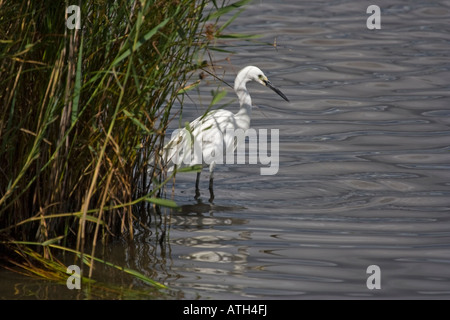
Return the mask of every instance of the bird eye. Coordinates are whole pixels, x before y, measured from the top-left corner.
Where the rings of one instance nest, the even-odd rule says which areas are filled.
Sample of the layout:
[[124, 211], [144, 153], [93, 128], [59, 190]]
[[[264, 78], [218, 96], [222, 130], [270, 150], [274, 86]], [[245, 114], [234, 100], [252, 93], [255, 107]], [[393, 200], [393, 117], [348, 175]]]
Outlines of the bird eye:
[[261, 75], [260, 73], [258, 76], [259, 79], [262, 79], [263, 77], [262, 73]]

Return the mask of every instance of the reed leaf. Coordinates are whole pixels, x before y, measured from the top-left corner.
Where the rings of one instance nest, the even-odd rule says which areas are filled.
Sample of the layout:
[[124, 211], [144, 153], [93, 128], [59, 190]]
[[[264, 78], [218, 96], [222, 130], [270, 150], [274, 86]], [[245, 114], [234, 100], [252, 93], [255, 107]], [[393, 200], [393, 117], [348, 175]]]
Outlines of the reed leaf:
[[[111, 237], [134, 236], [135, 218], [132, 208], [141, 203], [176, 208], [176, 202], [157, 198], [174, 173], [168, 178], [159, 158], [166, 131], [173, 117], [172, 108], [176, 106], [181, 117], [185, 94], [202, 83], [198, 80], [192, 80], [198, 70], [212, 74], [204, 57], [210, 57], [215, 44], [206, 27], [212, 24], [220, 37], [225, 36], [222, 32], [236, 17], [229, 18], [222, 28], [218, 27], [219, 18], [243, 7], [249, 0], [234, 1], [200, 0], [159, 1], [155, 0], [79, 1], [81, 12], [81, 30], [66, 27], [68, 1], [37, 1], [19, 0], [0, 7], [0, 238], [24, 245], [39, 244], [45, 259], [52, 259], [58, 241], [64, 241], [66, 250], [72, 250], [84, 258], [89, 257], [91, 271], [97, 258], [84, 252], [89, 247], [94, 254], [97, 240], [107, 243]], [[216, 95], [211, 105], [223, 98], [221, 93]], [[139, 273], [129, 271], [139, 278], [143, 278]]]
[[172, 208], [179, 208], [179, 206], [174, 201], [166, 199], [156, 198], [147, 198], [146, 201], [162, 206]]

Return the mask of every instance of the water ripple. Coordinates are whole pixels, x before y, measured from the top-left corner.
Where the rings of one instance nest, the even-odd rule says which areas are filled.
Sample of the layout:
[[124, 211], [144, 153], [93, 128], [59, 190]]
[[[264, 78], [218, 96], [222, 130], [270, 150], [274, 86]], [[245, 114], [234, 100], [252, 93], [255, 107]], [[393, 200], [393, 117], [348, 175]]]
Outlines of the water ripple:
[[[252, 122], [253, 128], [280, 129], [280, 170], [275, 176], [259, 176], [259, 166], [219, 166], [215, 174], [215, 207], [193, 201], [195, 176], [177, 176], [177, 187], [174, 197], [182, 206], [182, 211], [170, 213], [166, 265], [157, 267], [171, 286], [182, 291], [186, 298], [276, 298], [287, 299], [310, 298], [450, 298], [450, 292], [450, 166], [450, 62], [450, 9], [441, 2], [382, 2], [382, 29], [369, 31], [365, 26], [367, 4], [347, 0], [334, 2], [322, 1], [255, 1], [235, 22], [233, 32], [263, 34], [259, 42], [237, 42], [232, 48], [237, 54], [222, 57], [232, 65], [226, 76], [230, 84], [237, 69], [248, 64], [259, 65], [290, 99], [292, 103], [286, 104], [268, 91], [255, 85], [249, 86], [255, 106]], [[380, 266], [382, 273], [382, 290], [371, 291], [366, 288], [367, 267], [374, 264]], [[201, 184], [203, 200], [208, 197], [206, 178]], [[211, 87], [201, 86], [205, 93], [205, 101], [216, 84], [212, 82]], [[198, 116], [194, 107], [185, 106], [186, 115]], [[276, 41], [276, 47], [262, 44]]]

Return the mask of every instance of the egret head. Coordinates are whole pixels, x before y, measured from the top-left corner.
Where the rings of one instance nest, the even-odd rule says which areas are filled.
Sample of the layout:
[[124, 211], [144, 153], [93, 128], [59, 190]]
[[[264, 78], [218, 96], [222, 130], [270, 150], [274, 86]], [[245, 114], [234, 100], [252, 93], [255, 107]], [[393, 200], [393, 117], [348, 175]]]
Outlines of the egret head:
[[245, 78], [244, 82], [250, 81], [254, 81], [259, 83], [271, 89], [284, 99], [284, 100], [289, 101], [287, 97], [277, 88], [271, 83], [267, 77], [258, 67], [253, 66], [249, 66], [242, 69], [239, 73], [239, 74], [243, 74]]

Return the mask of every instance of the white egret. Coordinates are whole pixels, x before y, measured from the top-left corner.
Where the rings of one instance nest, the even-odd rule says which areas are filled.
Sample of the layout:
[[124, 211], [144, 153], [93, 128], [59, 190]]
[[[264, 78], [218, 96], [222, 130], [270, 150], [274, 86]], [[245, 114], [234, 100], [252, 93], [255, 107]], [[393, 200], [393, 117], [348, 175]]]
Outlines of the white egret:
[[[197, 164], [209, 165], [210, 178], [209, 182], [210, 202], [214, 200], [213, 183], [213, 177], [216, 161], [211, 161], [205, 164], [205, 158], [217, 155], [222, 155], [224, 149], [233, 151], [237, 148], [235, 139], [227, 139], [226, 131], [240, 129], [245, 132], [250, 126], [252, 103], [250, 95], [246, 87], [247, 82], [251, 81], [255, 81], [270, 88], [283, 98], [284, 100], [289, 101], [287, 97], [277, 88], [272, 85], [272, 84], [260, 69], [254, 66], [247, 66], [238, 73], [234, 83], [234, 89], [238, 97], [240, 105], [240, 110], [235, 114], [230, 111], [222, 109], [210, 111], [205, 115], [198, 118], [191, 122], [188, 128], [181, 129], [165, 146], [163, 150], [163, 160], [167, 164], [173, 163], [168, 171], [173, 170], [177, 166], [179, 167]], [[200, 172], [198, 172], [196, 182], [196, 199], [199, 195], [199, 188]], [[195, 145], [201, 146], [201, 152], [196, 152], [193, 150]]]

